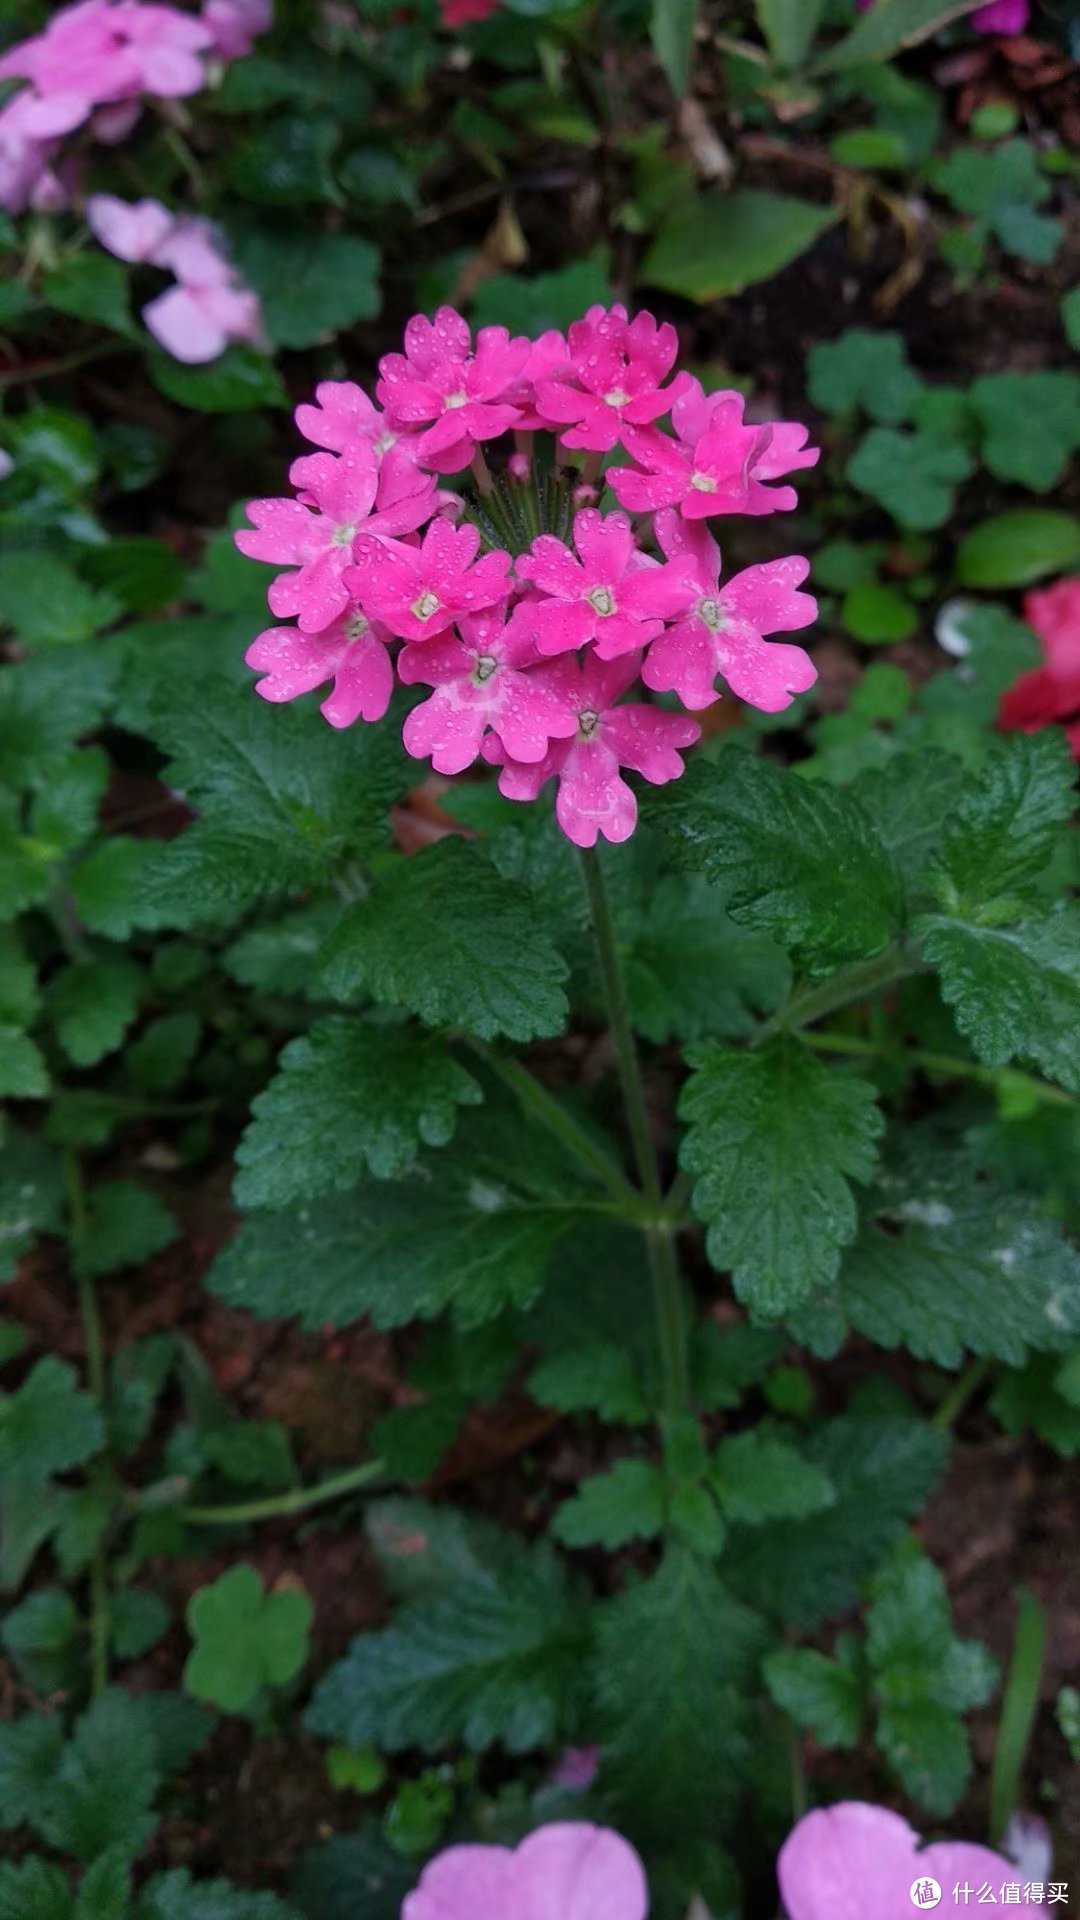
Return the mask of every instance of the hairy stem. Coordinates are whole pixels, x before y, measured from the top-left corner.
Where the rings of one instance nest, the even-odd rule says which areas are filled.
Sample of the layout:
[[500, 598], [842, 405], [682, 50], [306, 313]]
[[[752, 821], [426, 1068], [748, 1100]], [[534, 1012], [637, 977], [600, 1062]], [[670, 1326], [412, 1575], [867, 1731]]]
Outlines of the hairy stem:
[[469, 1037], [467, 1044], [514, 1095], [525, 1109], [587, 1170], [624, 1206], [638, 1206], [639, 1195], [612, 1159], [581, 1123], [515, 1058], [497, 1053], [482, 1042]]
[[872, 998], [908, 978], [926, 971], [925, 965], [911, 948], [900, 941], [870, 960], [855, 964], [817, 985], [804, 988], [792, 995], [784, 1007], [762, 1025], [753, 1042], [756, 1047], [781, 1032], [797, 1031], [854, 1003]]
[[345, 1471], [313, 1487], [293, 1489], [283, 1494], [233, 1505], [211, 1506], [190, 1505], [179, 1508], [180, 1518], [192, 1524], [229, 1526], [302, 1513], [336, 1500], [362, 1488], [383, 1477], [385, 1470], [382, 1460], [372, 1460]]
[[1076, 1096], [1032, 1074], [1013, 1068], [989, 1068], [963, 1057], [904, 1047], [892, 1048], [886, 1035], [876, 1039], [826, 1031], [803, 1034], [804, 1042], [817, 1050], [868, 1058], [878, 1057], [888, 1052], [897, 1051], [906, 1063], [923, 1071], [957, 1079], [968, 1079], [992, 1087], [1005, 1079], [1018, 1088], [1022, 1088], [1041, 1104], [1070, 1107], [1076, 1104]]
[[[594, 849], [582, 851], [582, 865], [609, 1022], [615, 1046], [626, 1117], [642, 1192], [649, 1208], [660, 1208], [662, 1190], [658, 1161], [649, 1125], [640, 1062], [631, 1020], [616, 931], [600, 864]], [[671, 1223], [655, 1221], [644, 1226], [660, 1350], [664, 1409], [670, 1414], [684, 1411], [689, 1395], [687, 1340], [680, 1279]]]

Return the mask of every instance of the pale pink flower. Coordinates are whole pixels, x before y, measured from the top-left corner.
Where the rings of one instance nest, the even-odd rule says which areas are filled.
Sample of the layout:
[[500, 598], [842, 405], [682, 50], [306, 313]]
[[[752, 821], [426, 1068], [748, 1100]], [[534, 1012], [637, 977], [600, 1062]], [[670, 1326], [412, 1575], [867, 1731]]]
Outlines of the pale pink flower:
[[442, 1852], [424, 1870], [418, 1887], [404, 1902], [401, 1920], [647, 1920], [648, 1890], [641, 1862], [629, 1843], [613, 1831], [582, 1823], [557, 1823], [537, 1829], [514, 1850], [499, 1846], [463, 1845]]
[[460, 615], [483, 611], [507, 600], [511, 587], [508, 554], [500, 549], [475, 559], [481, 536], [471, 524], [456, 529], [443, 519], [435, 519], [428, 528], [419, 547], [394, 540], [360, 537], [355, 543], [355, 564], [346, 575], [346, 584], [367, 613], [382, 622], [395, 636], [416, 642], [429, 640], [444, 632]]
[[101, 193], [87, 199], [85, 211], [87, 222], [96, 239], [113, 255], [126, 262], [157, 262], [161, 247], [175, 227], [175, 216], [158, 201], [148, 198], [132, 203], [125, 202], [114, 195]]
[[105, 145], [117, 145], [127, 138], [137, 125], [143, 110], [141, 100], [133, 99], [97, 108], [90, 119], [90, 130], [96, 140]]
[[665, 391], [662, 386], [672, 368], [678, 351], [678, 335], [670, 322], [658, 326], [652, 315], [643, 310], [630, 322], [625, 308], [618, 304], [608, 310], [594, 305], [583, 319], [572, 324], [568, 332], [569, 378], [540, 377], [536, 390], [536, 408], [544, 424], [557, 429], [565, 446], [607, 452], [617, 444], [626, 426], [645, 426], [667, 413], [690, 378], [681, 374]]
[[245, 56], [251, 51], [256, 38], [272, 26], [273, 12], [272, 0], [205, 0], [201, 18], [213, 35], [212, 52], [219, 59], [229, 60]]
[[0, 108], [0, 204], [11, 213], [20, 213], [36, 201], [43, 188], [53, 179], [50, 163], [57, 150], [60, 137], [78, 125], [83, 117], [79, 100], [69, 95], [41, 99], [32, 89], [25, 89]]
[[560, 687], [579, 722], [573, 737], [556, 743], [537, 765], [512, 761], [497, 736], [488, 736], [482, 748], [485, 759], [502, 767], [498, 788], [511, 800], [534, 800], [549, 777], [557, 777], [556, 816], [564, 832], [577, 846], [593, 847], [599, 835], [616, 842], [628, 839], [637, 823], [637, 802], [632, 790], [621, 777], [620, 768], [629, 768], [657, 786], [679, 777], [684, 769], [678, 752], [698, 740], [701, 728], [686, 716], [641, 703], [616, 704], [637, 677], [641, 656], [634, 655], [606, 665], [589, 653], [582, 664], [567, 654], [550, 664], [551, 684]]
[[698, 519], [721, 513], [760, 515], [795, 508], [798, 499], [793, 487], [773, 487], [768, 483], [796, 469], [816, 465], [821, 450], [807, 447], [808, 429], [797, 423], [747, 424], [744, 419], [745, 397], [735, 390], [705, 395], [699, 382], [692, 379], [671, 408], [675, 440], [654, 428], [626, 428], [622, 438], [636, 465], [608, 470], [607, 479], [622, 504], [634, 512], [676, 505], [686, 518]]
[[550, 1785], [567, 1791], [585, 1792], [595, 1781], [600, 1765], [602, 1750], [598, 1744], [588, 1744], [583, 1746], [566, 1748], [558, 1759], [550, 1775]]
[[332, 692], [321, 704], [321, 713], [334, 728], [347, 728], [359, 718], [371, 723], [384, 717], [393, 691], [393, 670], [385, 630], [371, 624], [355, 607], [318, 634], [308, 634], [294, 626], [271, 628], [258, 635], [245, 654], [245, 663], [265, 676], [256, 683], [256, 691], [270, 703], [285, 703], [332, 680]]
[[436, 771], [447, 776], [459, 773], [477, 758], [487, 728], [496, 728], [509, 757], [528, 764], [542, 760], [552, 739], [568, 738], [577, 731], [578, 717], [550, 666], [537, 666], [537, 649], [517, 614], [507, 622], [503, 608], [460, 619], [457, 633], [403, 648], [397, 665], [400, 678], [404, 684], [423, 683], [437, 690], [409, 714], [402, 734], [407, 751], [416, 758], [430, 757]]
[[142, 308], [143, 321], [162, 347], [176, 359], [187, 364], [202, 364], [217, 358], [230, 342], [260, 343], [262, 338], [259, 302], [253, 290], [240, 286], [191, 287], [176, 284]]
[[40, 95], [77, 97], [82, 103], [81, 119], [86, 118], [93, 106], [127, 99], [146, 93], [161, 97], [181, 97], [199, 91], [206, 81], [201, 54], [212, 44], [213, 32], [201, 21], [170, 6], [139, 0], [83, 0], [54, 14], [43, 33], [15, 45], [0, 60], [0, 78], [15, 75], [31, 80]]
[[656, 564], [639, 550], [627, 515], [617, 512], [605, 516], [589, 508], [574, 516], [573, 538], [578, 558], [556, 535], [539, 535], [528, 554], [518, 561], [517, 574], [545, 596], [520, 611], [527, 616], [540, 653], [548, 656], [573, 651], [593, 641], [600, 659], [609, 660], [640, 648], [662, 631], [663, 621], [686, 603], [675, 568]]
[[290, 476], [304, 491], [304, 499], [266, 499], [249, 502], [247, 511], [255, 530], [241, 529], [234, 537], [238, 549], [249, 557], [298, 569], [278, 576], [267, 592], [272, 612], [280, 618], [298, 617], [303, 632], [320, 633], [348, 610], [353, 597], [344, 578], [352, 562], [354, 539], [361, 524], [367, 530], [397, 534], [412, 531], [430, 515], [435, 483], [409, 463], [377, 462], [369, 447], [359, 446], [340, 459], [326, 452], [295, 461]]
[[691, 570], [676, 576], [685, 587], [680, 618], [655, 640], [645, 660], [641, 678], [654, 691], [675, 691], [686, 706], [695, 711], [711, 704], [717, 696], [715, 680], [719, 674], [736, 696], [764, 712], [779, 712], [817, 680], [816, 667], [801, 646], [766, 642], [765, 634], [799, 630], [813, 623], [818, 613], [814, 597], [797, 591], [809, 574], [809, 561], [796, 556], [748, 568], [720, 585], [721, 554], [703, 522], [684, 521], [672, 508], [658, 512], [655, 525], [660, 546], [673, 564], [681, 562]]
[[418, 314], [406, 324], [403, 354], [386, 354], [381, 360], [376, 395], [396, 424], [423, 428], [416, 441], [417, 457], [440, 472], [452, 472], [467, 464], [476, 445], [498, 436], [520, 421], [520, 410], [509, 397], [528, 360], [532, 344], [523, 337], [512, 339], [505, 328], [494, 326], [479, 329], [474, 350], [467, 323], [450, 307], [439, 307], [433, 322]]
[[[1018, 1869], [983, 1846], [951, 1840], [921, 1848], [919, 1837], [898, 1814], [866, 1803], [846, 1802], [804, 1816], [789, 1835], [778, 1858], [778, 1879], [788, 1920], [840, 1920], [847, 1916], [873, 1915], [873, 1920], [908, 1920], [921, 1909], [914, 1890], [922, 1882], [937, 1881], [948, 1904], [956, 1884], [970, 1884], [975, 1894], [988, 1886], [994, 1907], [1008, 1905], [1014, 1913], [1035, 1920], [1037, 1906], [1024, 1902], [1022, 1882], [1018, 1898], [1003, 1899], [1003, 1887], [1018, 1888]], [[930, 1890], [921, 1910], [938, 1905]]]

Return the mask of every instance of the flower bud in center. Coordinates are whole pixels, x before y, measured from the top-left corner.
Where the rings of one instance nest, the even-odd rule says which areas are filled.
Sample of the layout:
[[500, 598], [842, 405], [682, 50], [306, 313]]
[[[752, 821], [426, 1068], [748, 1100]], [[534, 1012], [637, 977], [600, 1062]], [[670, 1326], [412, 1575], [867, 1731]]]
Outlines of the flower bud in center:
[[421, 593], [411, 606], [411, 611], [418, 620], [426, 621], [439, 610], [441, 603], [437, 595], [429, 590]]
[[597, 586], [589, 590], [586, 597], [597, 614], [601, 616], [611, 616], [615, 611], [615, 602], [613, 594], [609, 588], [604, 586]]

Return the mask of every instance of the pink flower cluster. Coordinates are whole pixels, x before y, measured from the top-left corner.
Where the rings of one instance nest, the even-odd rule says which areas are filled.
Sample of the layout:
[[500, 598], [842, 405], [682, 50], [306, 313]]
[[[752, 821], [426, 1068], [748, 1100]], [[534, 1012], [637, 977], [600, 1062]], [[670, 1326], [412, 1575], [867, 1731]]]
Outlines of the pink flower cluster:
[[[249, 557], [285, 567], [269, 588], [269, 608], [281, 623], [260, 634], [246, 653], [264, 699], [283, 702], [331, 681], [322, 712], [335, 727], [384, 716], [395, 681], [433, 689], [404, 722], [405, 748], [449, 776], [481, 758], [500, 768], [499, 789], [512, 800], [531, 800], [554, 777], [557, 820], [578, 846], [631, 835], [638, 807], [624, 770], [659, 785], [676, 778], [701, 729], [687, 714], [630, 694], [636, 681], [696, 712], [716, 700], [718, 676], [741, 700], [777, 712], [814, 681], [816, 671], [804, 649], [765, 638], [807, 627], [817, 614], [801, 557], [755, 565], [725, 581], [708, 521], [723, 514], [766, 514], [796, 505], [794, 489], [773, 483], [819, 458], [797, 424], [749, 424], [738, 392], [705, 393], [685, 372], [672, 376], [677, 350], [676, 329], [618, 307], [592, 309], [564, 335], [550, 331], [534, 341], [491, 325], [476, 334], [449, 307], [407, 323], [403, 351], [382, 358], [375, 402], [351, 382], [325, 382], [295, 416], [302, 434], [320, 450], [293, 462], [294, 499], [253, 500], [236, 545]], [[573, 516], [567, 539], [546, 531], [503, 547], [492, 534], [538, 511], [544, 486], [532, 476], [552, 465]], [[620, 446], [632, 457], [604, 475], [621, 507], [604, 512], [594, 504], [603, 461]], [[496, 484], [484, 453], [511, 433], [515, 445]], [[475, 492], [437, 480], [470, 469]]]
[[258, 297], [239, 280], [209, 221], [193, 216], [178, 217], [152, 198], [129, 204], [111, 195], [98, 194], [87, 200], [86, 217], [93, 234], [107, 250], [128, 263], [149, 263], [172, 271], [176, 283], [141, 309], [146, 326], [163, 347], [177, 359], [194, 365], [216, 358], [232, 340], [259, 343], [262, 337]]
[[208, 0], [203, 15], [195, 16], [152, 0], [78, 0], [54, 13], [44, 31], [11, 47], [0, 59], [0, 79], [19, 78], [27, 83], [0, 111], [0, 205], [17, 214], [29, 205], [50, 210], [66, 205], [70, 194], [58, 159], [63, 138], [88, 122], [95, 137], [110, 145], [124, 138], [138, 120], [143, 96], [171, 99], [193, 95], [206, 85], [208, 61], [233, 58], [249, 50], [254, 37], [269, 26], [272, 0]]

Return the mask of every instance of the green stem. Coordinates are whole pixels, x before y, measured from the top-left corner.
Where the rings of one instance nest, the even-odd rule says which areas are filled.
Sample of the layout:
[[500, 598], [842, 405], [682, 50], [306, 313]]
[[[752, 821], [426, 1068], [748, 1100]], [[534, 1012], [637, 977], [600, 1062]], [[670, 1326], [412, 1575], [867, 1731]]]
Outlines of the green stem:
[[131, 341], [98, 342], [98, 343], [52, 359], [24, 363], [8, 371], [0, 372], [0, 390], [19, 385], [33, 383], [78, 369], [95, 361], [135, 351]]
[[217, 1506], [184, 1506], [179, 1509], [179, 1517], [190, 1524], [231, 1526], [305, 1512], [334, 1501], [381, 1478], [385, 1471], [382, 1460], [373, 1460], [348, 1470], [313, 1487], [295, 1489], [283, 1494], [233, 1505]]
[[[1076, 1104], [1076, 1096], [1034, 1075], [1011, 1068], [988, 1068], [966, 1058], [900, 1046], [895, 1050], [901, 1054], [905, 1062], [926, 1072], [951, 1078], [968, 1079], [993, 1087], [1005, 1079], [1026, 1089], [1042, 1104], [1071, 1107]], [[827, 1031], [802, 1034], [803, 1043], [819, 1050], [867, 1058], [877, 1057], [894, 1050], [885, 1036], [879, 1040]]]
[[497, 1053], [482, 1042], [469, 1037], [468, 1045], [532, 1115], [603, 1185], [621, 1205], [637, 1208], [639, 1195], [611, 1158], [574, 1116], [517, 1060]]
[[[107, 1389], [105, 1346], [98, 1299], [92, 1276], [86, 1271], [85, 1250], [87, 1227], [87, 1212], [80, 1164], [76, 1152], [68, 1151], [63, 1160], [69, 1207], [69, 1231], [72, 1265], [84, 1331], [86, 1364], [89, 1387], [104, 1418]], [[103, 1539], [99, 1539], [89, 1562], [91, 1683], [94, 1696], [100, 1695], [108, 1686], [109, 1670], [110, 1612], [108, 1567]]]
[[948, 1430], [953, 1427], [993, 1370], [993, 1360], [983, 1357], [972, 1362], [939, 1404], [932, 1417], [931, 1424], [939, 1430]]
[[[594, 849], [582, 850], [582, 864], [606, 1005], [616, 1052], [625, 1110], [641, 1189], [650, 1210], [661, 1205], [661, 1176], [649, 1124], [639, 1058], [631, 1020], [616, 930], [599, 861]], [[660, 1348], [664, 1409], [669, 1413], [683, 1413], [689, 1398], [688, 1354], [682, 1292], [671, 1222], [654, 1221], [644, 1227]]]
[[1001, 1706], [991, 1782], [990, 1845], [999, 1848], [1012, 1810], [1018, 1804], [1020, 1784], [1037, 1712], [1047, 1645], [1047, 1621], [1037, 1599], [1023, 1588], [1018, 1595], [1018, 1614], [1011, 1661]]
[[910, 949], [899, 943], [871, 960], [853, 965], [817, 986], [805, 988], [791, 997], [785, 1006], [763, 1024], [755, 1037], [754, 1045], [760, 1045], [778, 1033], [799, 1030], [856, 1002], [871, 998], [908, 978], [925, 971], [924, 965]]

